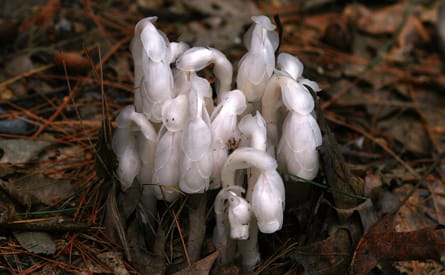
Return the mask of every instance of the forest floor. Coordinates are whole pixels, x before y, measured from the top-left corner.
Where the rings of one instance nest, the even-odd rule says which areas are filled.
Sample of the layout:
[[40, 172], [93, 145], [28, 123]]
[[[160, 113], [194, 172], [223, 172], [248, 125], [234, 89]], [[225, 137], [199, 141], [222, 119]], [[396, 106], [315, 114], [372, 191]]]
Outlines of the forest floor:
[[[235, 1], [198, 0], [188, 1], [73, 1], [52, 0], [0, 1], [0, 130], [0, 274], [65, 274], [69, 273], [160, 274], [243, 274], [238, 264], [216, 266], [217, 253], [211, 240], [214, 221], [211, 199], [207, 203], [207, 230], [200, 261], [190, 261], [185, 243], [188, 235], [188, 198], [182, 197], [170, 205], [159, 201], [155, 247], [134, 251], [134, 245], [151, 239], [134, 228], [137, 216], [123, 206], [123, 200], [131, 203], [138, 194], [122, 195], [110, 171], [115, 165], [110, 143], [113, 120], [123, 107], [133, 102], [133, 62], [129, 48], [136, 22], [147, 16], [158, 16], [157, 26], [172, 41], [183, 41], [192, 45], [220, 48], [235, 66], [246, 51], [242, 43], [243, 34], [251, 23], [251, 15], [265, 14], [276, 24], [281, 33], [280, 51], [295, 54], [304, 64], [304, 76], [320, 84], [317, 116], [324, 137], [320, 152], [322, 162], [319, 176], [312, 182], [294, 182], [295, 186], [303, 184], [311, 189], [307, 201], [296, 203], [287, 198], [283, 229], [271, 235], [259, 234], [259, 244], [262, 260], [252, 273], [259, 274], [369, 274], [444, 274], [445, 226], [445, 75], [444, 71], [445, 31], [445, 11], [438, 13], [442, 1], [357, 1], [353, 5], [346, 1], [325, 0], [315, 1]], [[121, 211], [120, 227], [109, 217], [114, 208]], [[287, 182], [294, 181], [290, 175], [283, 175]]]

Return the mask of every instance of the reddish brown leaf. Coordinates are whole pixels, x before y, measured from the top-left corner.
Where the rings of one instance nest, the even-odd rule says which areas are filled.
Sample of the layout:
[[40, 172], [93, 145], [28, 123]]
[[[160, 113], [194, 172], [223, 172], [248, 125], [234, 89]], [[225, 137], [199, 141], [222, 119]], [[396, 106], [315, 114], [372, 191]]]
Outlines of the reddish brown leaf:
[[367, 232], [362, 238], [357, 246], [351, 265], [353, 274], [366, 274], [374, 268], [380, 261], [396, 261], [419, 260], [428, 260], [426, 259], [440, 260], [441, 254], [445, 253], [445, 229], [435, 230], [430, 228], [409, 232], [396, 232], [393, 230], [393, 216], [391, 215], [384, 218]]

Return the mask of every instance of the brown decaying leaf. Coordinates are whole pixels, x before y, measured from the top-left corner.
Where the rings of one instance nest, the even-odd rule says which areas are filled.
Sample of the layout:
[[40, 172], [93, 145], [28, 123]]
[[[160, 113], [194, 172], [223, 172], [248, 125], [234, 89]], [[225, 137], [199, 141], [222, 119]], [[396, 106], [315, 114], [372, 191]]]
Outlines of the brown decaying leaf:
[[289, 256], [303, 266], [306, 274], [343, 274], [347, 268], [350, 260], [351, 248], [352, 243], [348, 231], [345, 229], [338, 229], [335, 233], [325, 240], [313, 243], [307, 246], [296, 248], [294, 252]]
[[56, 249], [56, 245], [54, 241], [48, 233], [42, 232], [15, 232], [14, 235], [22, 247], [31, 252], [39, 254], [44, 254], [51, 255], [55, 253]]
[[87, 58], [76, 52], [57, 52], [54, 56], [54, 61], [57, 67], [61, 68], [62, 70], [65, 66], [68, 72], [70, 72], [74, 71], [75, 72], [83, 72], [87, 70], [91, 67], [91, 63], [90, 62]]
[[393, 215], [389, 215], [380, 221], [364, 235], [357, 246], [351, 265], [351, 272], [354, 274], [366, 274], [374, 268], [380, 261], [392, 261], [423, 260], [431, 259], [440, 261], [441, 257], [445, 252], [445, 229], [440, 229], [436, 230], [431, 228], [422, 229], [410, 232], [396, 232], [393, 230]]
[[216, 251], [198, 261], [194, 263], [190, 266], [176, 273], [173, 274], [175, 275], [193, 275], [198, 274], [202, 275], [209, 274], [212, 266], [219, 254], [219, 251]]

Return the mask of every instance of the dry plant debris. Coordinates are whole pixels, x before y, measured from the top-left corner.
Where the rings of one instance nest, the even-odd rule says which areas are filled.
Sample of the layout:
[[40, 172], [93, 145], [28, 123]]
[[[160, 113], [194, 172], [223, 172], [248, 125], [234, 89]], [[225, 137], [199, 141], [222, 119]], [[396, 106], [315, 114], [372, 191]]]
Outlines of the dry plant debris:
[[[271, 235], [259, 234], [262, 261], [253, 272], [257, 274], [331, 274], [380, 272], [385, 273], [434, 274], [443, 273], [445, 205], [445, 163], [443, 156], [445, 141], [445, 84], [444, 61], [445, 1], [361, 1], [352, 5], [341, 1], [296, 1], [291, 4], [287, 1], [221, 1], [90, 1], [33, 0], [29, 1], [1, 1], [0, 6], [0, 61], [0, 169], [0, 270], [11, 274], [50, 273], [100, 273], [141, 274], [184, 273], [243, 274], [236, 264], [220, 266], [214, 261], [219, 252], [211, 241], [211, 230], [207, 230], [199, 260], [192, 262], [185, 247], [189, 233], [188, 210], [194, 201], [179, 199], [171, 203], [158, 203], [157, 215], [149, 217], [155, 226], [135, 211], [137, 205], [122, 204], [123, 201], [136, 201], [140, 193], [137, 189], [119, 192], [114, 174], [116, 162], [111, 150], [111, 141], [114, 119], [121, 108], [133, 101], [133, 67], [129, 47], [135, 24], [141, 18], [155, 15], [159, 17], [159, 27], [170, 37], [195, 45], [216, 46], [226, 54], [230, 61], [238, 60], [244, 53], [241, 36], [253, 14], [278, 15], [282, 34], [280, 50], [297, 55], [305, 65], [305, 76], [318, 82], [323, 90], [318, 96], [319, 110], [317, 115], [326, 142], [320, 149], [323, 159], [321, 171], [313, 182], [303, 182], [284, 174], [285, 180], [310, 189], [305, 202], [287, 198], [283, 229]], [[206, 216], [208, 229], [215, 223], [212, 206], [208, 199]]]

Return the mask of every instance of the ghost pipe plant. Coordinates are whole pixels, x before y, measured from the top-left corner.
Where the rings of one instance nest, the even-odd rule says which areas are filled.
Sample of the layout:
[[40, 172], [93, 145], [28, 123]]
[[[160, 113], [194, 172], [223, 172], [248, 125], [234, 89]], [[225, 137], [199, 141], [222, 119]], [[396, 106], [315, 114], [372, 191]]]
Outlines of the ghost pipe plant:
[[153, 24], [157, 19], [157, 17], [149, 17], [138, 22], [135, 28], [135, 35], [131, 44], [131, 50], [135, 64], [135, 103], [136, 111], [143, 113], [153, 122], [161, 122], [161, 107], [166, 100], [172, 98], [174, 94], [174, 84], [172, 72], [169, 63], [174, 53], [170, 54], [169, 47], [169, 42], [165, 34], [157, 30]]
[[278, 67], [267, 83], [262, 101], [262, 112], [267, 124], [267, 137], [269, 145], [269, 151], [274, 152], [278, 144], [280, 128], [281, 124], [279, 120], [280, 115], [279, 110], [285, 101], [288, 111], [293, 111], [302, 114], [307, 114], [312, 112], [314, 108], [314, 101], [311, 94], [303, 84], [310, 85], [311, 89], [317, 92], [320, 90], [316, 83], [302, 77], [303, 65], [299, 59], [287, 53], [281, 53], [278, 57]]
[[[235, 185], [235, 171], [240, 169], [253, 168], [258, 169], [258, 176], [253, 189], [251, 205], [257, 224], [259, 231], [266, 233], [273, 233], [281, 228], [283, 220], [284, 202], [285, 200], [283, 183], [281, 178], [276, 170], [277, 164], [275, 160], [264, 151], [250, 147], [236, 149], [228, 158], [222, 170], [221, 176], [224, 188], [219, 192], [226, 192]], [[253, 242], [245, 243], [249, 245], [244, 248], [243, 264], [247, 269], [251, 269], [259, 260], [259, 254], [257, 249], [256, 236], [250, 236]], [[229, 212], [237, 211], [229, 203]], [[231, 230], [233, 226], [230, 222]], [[246, 239], [244, 234], [242, 239]]]
[[[266, 16], [252, 16], [253, 24], [246, 33], [244, 41], [248, 51], [240, 61], [236, 82], [238, 90], [231, 90], [233, 69], [231, 64], [221, 51], [212, 48], [198, 47], [191, 48], [185, 43], [169, 42], [165, 34], [155, 28], [156, 17], [148, 17], [137, 23], [130, 47], [134, 63], [134, 84], [135, 90], [134, 105], [125, 107], [117, 118], [117, 128], [113, 137], [113, 148], [119, 160], [117, 172], [123, 191], [127, 190], [135, 179], [145, 185], [141, 200], [147, 201], [153, 197], [170, 202], [176, 199], [181, 191], [191, 195], [188, 200], [190, 221], [188, 247], [192, 261], [199, 259], [202, 241], [205, 235], [206, 199], [206, 189], [222, 187], [215, 200], [216, 226], [214, 232], [214, 242], [218, 248], [229, 246], [221, 255], [221, 261], [226, 263], [232, 259], [236, 248], [241, 256], [244, 267], [250, 270], [260, 259], [257, 241], [258, 232], [273, 233], [282, 228], [285, 198], [283, 181], [276, 170], [277, 164], [275, 150], [281, 167], [298, 176], [312, 180], [318, 173], [318, 153], [316, 149], [321, 143], [321, 134], [313, 113], [314, 101], [308, 89], [319, 91], [318, 84], [303, 77], [303, 65], [299, 59], [287, 53], [281, 53], [275, 60], [275, 52], [280, 42], [275, 27]], [[206, 79], [198, 76], [197, 72], [212, 64], [216, 80], [217, 106], [213, 105], [212, 88]], [[248, 173], [246, 191], [242, 186], [246, 185], [236, 174]], [[230, 147], [227, 143], [240, 140], [239, 148]], [[150, 122], [161, 124], [157, 134]], [[286, 118], [283, 123], [280, 117], [284, 109]], [[242, 113], [250, 113], [242, 118], [237, 122]]]
[[248, 102], [255, 102], [261, 100], [266, 83], [271, 76], [275, 66], [275, 50], [277, 49], [279, 41], [278, 34], [274, 31], [275, 27], [266, 16], [253, 16], [252, 19], [254, 23], [246, 34], [244, 40], [246, 46], [248, 51], [242, 58], [239, 64], [239, 68], [236, 81], [238, 89], [242, 90], [245, 94]]

